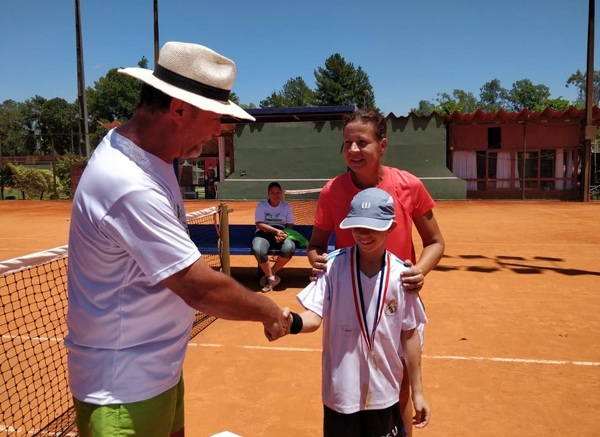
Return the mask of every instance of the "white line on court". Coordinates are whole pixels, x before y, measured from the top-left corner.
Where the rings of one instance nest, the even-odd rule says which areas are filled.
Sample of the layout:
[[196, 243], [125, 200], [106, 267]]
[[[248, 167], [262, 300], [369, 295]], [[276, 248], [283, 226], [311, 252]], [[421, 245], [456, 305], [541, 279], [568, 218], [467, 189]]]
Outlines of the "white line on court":
[[[498, 362], [532, 364], [561, 365], [569, 365], [595, 367], [600, 367], [600, 362], [592, 361], [556, 360], [525, 359], [521, 358], [485, 357], [469, 356], [437, 355], [431, 355], [423, 354], [423, 358], [438, 360], [487, 361]], [[230, 347], [234, 347], [253, 350], [265, 350], [289, 352], [321, 352], [321, 348], [278, 347], [270, 346], [251, 346], [247, 345], [241, 346], [229, 346], [221, 344], [203, 343], [198, 343], [190, 342], [187, 347], [217, 348]], [[63, 342], [62, 338], [55, 338], [3, 335], [2, 339], [13, 339], [18, 338], [27, 340]]]
[[[512, 363], [534, 364], [557, 365], [570, 365], [581, 366], [600, 367], [600, 362], [590, 361], [556, 360], [525, 359], [519, 358], [484, 357], [470, 356], [436, 355], [430, 355], [424, 354], [423, 359], [444, 360], [471, 361], [486, 361]], [[284, 347], [262, 346], [228, 346], [220, 344], [211, 344], [197, 343], [189, 342], [188, 347], [210, 347], [214, 348], [231, 347], [246, 349], [279, 351], [286, 352], [316, 352], [321, 353], [321, 348], [304, 348]]]

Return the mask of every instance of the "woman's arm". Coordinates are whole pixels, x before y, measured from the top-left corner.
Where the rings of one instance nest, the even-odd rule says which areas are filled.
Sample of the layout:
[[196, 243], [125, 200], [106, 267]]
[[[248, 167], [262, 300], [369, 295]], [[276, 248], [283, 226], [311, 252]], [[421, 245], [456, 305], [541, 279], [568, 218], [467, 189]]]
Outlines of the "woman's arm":
[[[431, 210], [421, 216], [414, 218], [413, 221], [422, 241], [423, 249], [416, 264], [410, 267], [410, 269], [402, 273], [402, 279], [405, 290], [411, 292], [417, 292], [421, 290], [424, 284], [424, 279], [427, 274], [436, 267], [443, 255], [445, 248], [445, 242], [432, 210]], [[411, 260], [404, 260], [410, 262]]]

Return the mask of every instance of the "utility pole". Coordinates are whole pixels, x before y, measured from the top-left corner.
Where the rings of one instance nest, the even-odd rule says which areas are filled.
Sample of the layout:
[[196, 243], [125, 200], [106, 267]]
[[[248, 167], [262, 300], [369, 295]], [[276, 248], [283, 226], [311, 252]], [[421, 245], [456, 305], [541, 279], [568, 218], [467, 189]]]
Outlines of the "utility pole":
[[[77, 67], [78, 102], [79, 106], [80, 126], [80, 130], [83, 134], [83, 140], [80, 134], [80, 146], [79, 148], [82, 155], [85, 151], [85, 156], [89, 158], [90, 154], [89, 134], [86, 95], [83, 55], [83, 50], [80, 13], [80, 5], [79, 0], [75, 0], [75, 15], [76, 37]], [[83, 150], [81, 145], [84, 145], [85, 150]]]
[[591, 155], [591, 151], [592, 141], [596, 139], [596, 128], [593, 124], [592, 112], [594, 104], [594, 44], [595, 0], [589, 0], [588, 32], [587, 53], [586, 99], [586, 124], [584, 130], [584, 144], [582, 168], [582, 198], [583, 202], [589, 202], [590, 198]]
[[158, 0], [154, 0], [154, 56], [154, 67], [156, 68], [158, 60], [159, 54], [159, 29], [158, 22], [159, 24], [158, 17]]

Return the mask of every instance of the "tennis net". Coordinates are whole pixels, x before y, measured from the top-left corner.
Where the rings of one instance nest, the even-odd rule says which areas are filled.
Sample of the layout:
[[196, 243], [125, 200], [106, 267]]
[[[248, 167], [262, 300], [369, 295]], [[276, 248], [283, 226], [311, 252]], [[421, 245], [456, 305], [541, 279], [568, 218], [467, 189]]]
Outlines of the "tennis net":
[[316, 211], [317, 202], [322, 188], [316, 188], [314, 189], [292, 190], [285, 190], [285, 201], [290, 204], [294, 217], [294, 224], [299, 225], [313, 225], [313, 222]]
[[[74, 428], [75, 416], [67, 380], [66, 352], [63, 343], [66, 332], [68, 246], [53, 249], [6, 261], [0, 261], [0, 303], [3, 313], [0, 319], [0, 332], [2, 336], [0, 347], [0, 435], [32, 435], [77, 436]], [[217, 206], [190, 213], [186, 216], [189, 224], [216, 224], [206, 227], [206, 232], [218, 233], [219, 215]], [[190, 337], [195, 336], [216, 319], [198, 311]], [[217, 250], [217, 255], [203, 254], [203, 259], [214, 269], [221, 270], [220, 258]], [[208, 234], [206, 240], [215, 241]]]

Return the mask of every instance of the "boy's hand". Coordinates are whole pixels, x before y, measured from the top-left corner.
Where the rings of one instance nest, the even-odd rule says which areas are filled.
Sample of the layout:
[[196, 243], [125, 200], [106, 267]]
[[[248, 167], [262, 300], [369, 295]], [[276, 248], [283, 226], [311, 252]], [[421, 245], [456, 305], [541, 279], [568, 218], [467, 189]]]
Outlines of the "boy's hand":
[[412, 422], [415, 428], [424, 428], [430, 422], [431, 412], [430, 408], [422, 395], [417, 395], [413, 394], [412, 399], [415, 410], [415, 414], [413, 417]]
[[419, 292], [422, 288], [424, 284], [424, 276], [421, 269], [418, 267], [414, 266], [410, 260], [405, 260], [404, 265], [410, 269], [401, 273], [401, 280], [405, 291], [410, 292]]
[[315, 281], [319, 275], [323, 274], [326, 270], [327, 260], [327, 253], [323, 253], [323, 254], [317, 256], [312, 268], [312, 273], [310, 277], [310, 281]]

